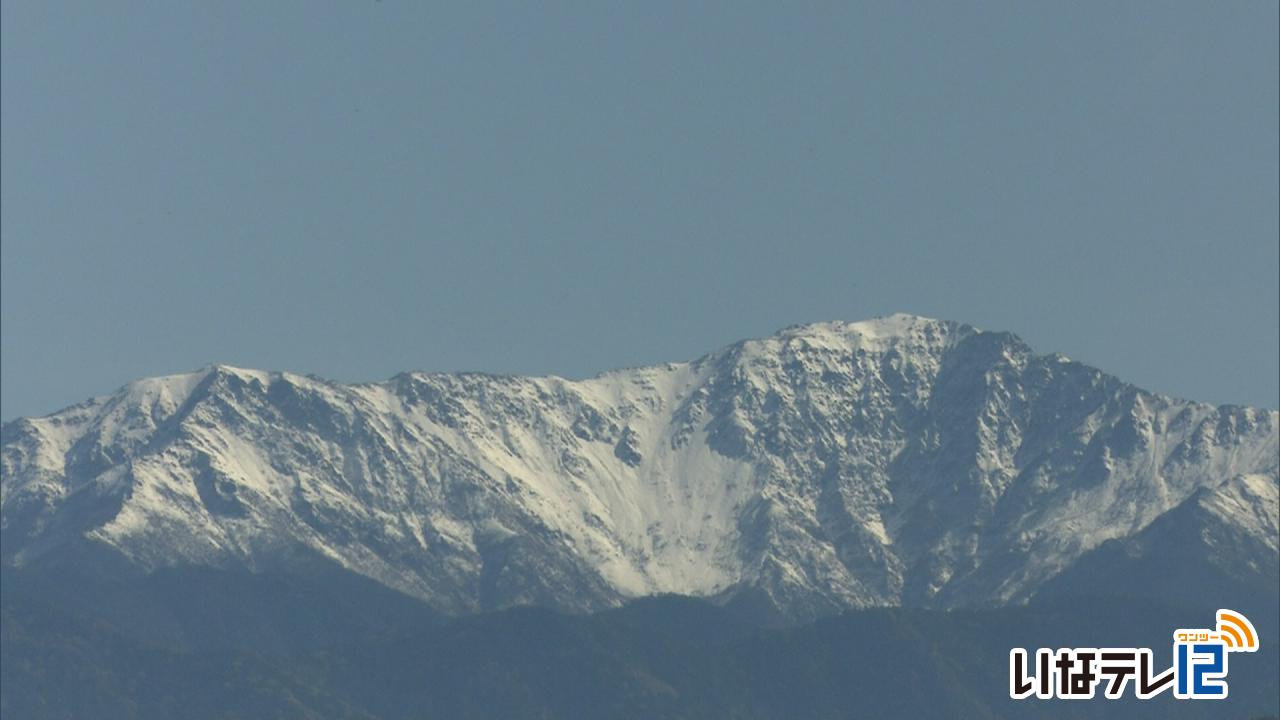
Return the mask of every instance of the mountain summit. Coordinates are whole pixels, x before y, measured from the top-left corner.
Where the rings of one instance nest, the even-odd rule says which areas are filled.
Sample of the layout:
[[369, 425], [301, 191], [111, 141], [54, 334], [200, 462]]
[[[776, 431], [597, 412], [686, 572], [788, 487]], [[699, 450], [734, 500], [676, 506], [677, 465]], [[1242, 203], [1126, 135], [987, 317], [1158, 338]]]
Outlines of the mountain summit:
[[408, 372], [381, 383], [346, 385], [290, 374], [217, 366], [186, 374], [148, 379], [46, 417], [19, 419], [3, 426], [3, 562], [16, 567], [105, 554], [141, 571], [191, 564], [286, 573], [317, 556], [454, 614], [527, 603], [589, 611], [641, 596], [671, 593], [706, 597], [770, 616], [797, 620], [876, 604], [953, 607], [1018, 603], [1069, 578], [1086, 586], [1133, 575], [1127, 570], [1203, 562], [1233, 581], [1274, 590], [1277, 567], [1278, 414], [1274, 411], [1202, 404], [1155, 395], [1059, 355], [1038, 355], [1014, 335], [904, 314], [867, 321], [804, 325], [730, 346], [691, 362], [609, 372], [588, 380]]

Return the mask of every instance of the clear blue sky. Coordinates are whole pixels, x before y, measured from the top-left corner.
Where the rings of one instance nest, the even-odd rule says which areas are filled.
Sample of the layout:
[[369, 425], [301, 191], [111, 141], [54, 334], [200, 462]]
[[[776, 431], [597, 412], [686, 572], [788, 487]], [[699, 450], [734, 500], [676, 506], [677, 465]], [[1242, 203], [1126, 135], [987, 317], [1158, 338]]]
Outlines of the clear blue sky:
[[218, 362], [368, 381], [412, 369], [588, 375], [608, 368], [692, 358], [742, 337], [763, 335], [789, 324], [905, 311], [1018, 332], [1041, 351], [1062, 351], [1152, 390], [1215, 402], [1280, 405], [1277, 2], [749, 4], [632, 3], [441, 5], [403, 0], [323, 2], [6, 2], [2, 19], [3, 212], [0, 302], [3, 417], [46, 413], [135, 379]]

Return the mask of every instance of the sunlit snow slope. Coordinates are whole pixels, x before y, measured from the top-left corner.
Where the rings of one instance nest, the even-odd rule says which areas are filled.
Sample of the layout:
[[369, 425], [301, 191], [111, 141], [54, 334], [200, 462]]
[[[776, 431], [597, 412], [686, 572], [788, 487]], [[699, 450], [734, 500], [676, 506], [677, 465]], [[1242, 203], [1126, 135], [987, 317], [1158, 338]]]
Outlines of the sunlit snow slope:
[[452, 613], [532, 602], [568, 609], [597, 609], [637, 596], [664, 593], [710, 596], [798, 619], [869, 604], [956, 606], [1023, 601], [1103, 541], [1136, 537], [1155, 520], [1190, 501], [1203, 516], [1257, 541], [1267, 568], [1277, 563], [1277, 412], [1239, 407], [1218, 407], [1153, 395], [1059, 355], [1036, 355], [1016, 336], [913, 316], [897, 315], [864, 322], [805, 325], [731, 346], [692, 362], [612, 372], [588, 380], [411, 373], [378, 384], [342, 385], [308, 377], [219, 366], [188, 374], [146, 380], [43, 418], [21, 419], [3, 426], [3, 557], [5, 564], [34, 565], [89, 548], [111, 548], [141, 570], [187, 563], [287, 570], [299, 558], [317, 554]]

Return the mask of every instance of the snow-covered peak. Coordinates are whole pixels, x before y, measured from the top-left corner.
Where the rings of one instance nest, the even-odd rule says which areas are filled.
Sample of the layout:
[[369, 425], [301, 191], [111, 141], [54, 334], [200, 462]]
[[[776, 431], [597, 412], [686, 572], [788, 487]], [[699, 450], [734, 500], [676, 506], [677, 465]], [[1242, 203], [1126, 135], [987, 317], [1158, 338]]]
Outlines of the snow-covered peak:
[[131, 383], [115, 394], [2, 428], [4, 562], [32, 563], [84, 542], [111, 549], [143, 568], [188, 563], [286, 567], [292, 557], [314, 553], [451, 611], [531, 602], [585, 610], [652, 593], [694, 594], [759, 605], [796, 618], [872, 604], [956, 605], [1019, 601], [1104, 540], [1131, 536], [1201, 492], [1213, 516], [1249, 534], [1275, 534], [1276, 514], [1256, 510], [1277, 488], [1277, 413], [1191, 403], [1152, 395], [1062, 356], [1038, 356], [1014, 336], [902, 313], [860, 322], [815, 323], [740, 342], [696, 361], [614, 371], [587, 379], [410, 372], [380, 383], [345, 385], [303, 376], [219, 366]]
[[897, 345], [917, 345], [944, 342], [949, 338], [960, 337], [981, 331], [963, 324], [903, 313], [902, 312], [861, 321], [829, 321], [788, 326], [772, 336], [753, 342], [783, 341], [800, 339], [816, 342], [838, 343], [861, 347], [868, 350], [883, 349]]

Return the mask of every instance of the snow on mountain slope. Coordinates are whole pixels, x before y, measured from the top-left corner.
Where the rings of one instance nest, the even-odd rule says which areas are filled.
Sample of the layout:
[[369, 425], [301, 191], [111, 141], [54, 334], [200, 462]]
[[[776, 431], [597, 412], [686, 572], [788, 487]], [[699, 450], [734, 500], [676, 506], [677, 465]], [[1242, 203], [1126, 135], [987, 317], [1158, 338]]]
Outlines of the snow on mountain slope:
[[1277, 609], [1280, 605], [1280, 547], [1277, 543], [1277, 513], [1280, 508], [1280, 492], [1273, 477], [1257, 474], [1233, 476], [1215, 487], [1200, 488], [1176, 508], [1164, 514], [1136, 534], [1104, 542], [1041, 587], [1037, 594], [1046, 597], [1105, 595], [1157, 598], [1167, 603], [1189, 607], [1231, 607], [1257, 619], [1258, 631], [1273, 634], [1277, 631]]
[[731, 346], [693, 362], [611, 372], [588, 380], [410, 373], [376, 384], [343, 385], [303, 376], [220, 367], [143, 381], [44, 418], [24, 418], [3, 426], [3, 555], [5, 563], [35, 564], [81, 542], [113, 548], [141, 569], [186, 563], [286, 569], [300, 553], [315, 553], [453, 613], [526, 602], [589, 610], [645, 594], [674, 593], [714, 597], [802, 619], [850, 607], [886, 604], [954, 606], [1021, 601], [1105, 540], [1134, 536], [1200, 491], [1239, 477], [1243, 490], [1216, 494], [1205, 507], [1275, 551], [1277, 473], [1277, 412], [1213, 406], [1152, 395], [1065, 357], [1036, 355], [1015, 336], [914, 316], [896, 315], [871, 321], [800, 326]]

